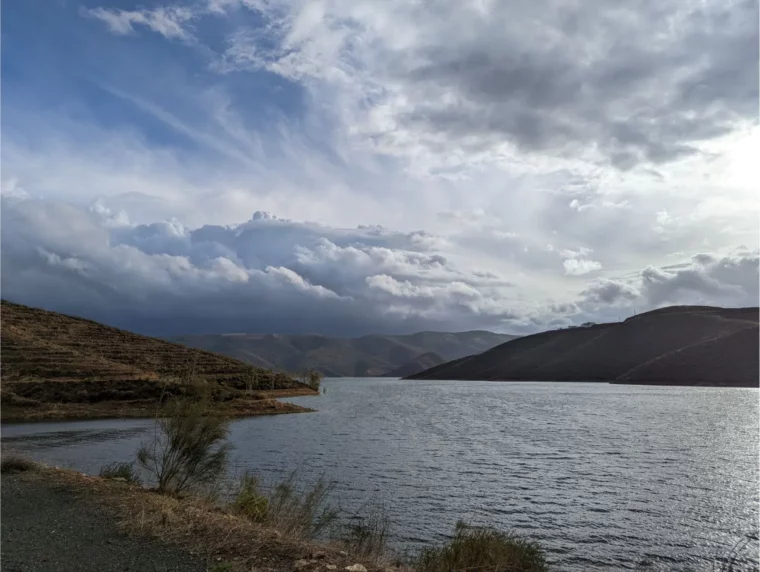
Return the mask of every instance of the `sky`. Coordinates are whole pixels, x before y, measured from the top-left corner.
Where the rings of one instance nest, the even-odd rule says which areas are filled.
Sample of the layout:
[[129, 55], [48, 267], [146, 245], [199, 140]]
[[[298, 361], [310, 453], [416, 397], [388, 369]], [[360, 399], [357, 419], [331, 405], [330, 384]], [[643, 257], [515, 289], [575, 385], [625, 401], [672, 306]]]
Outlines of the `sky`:
[[192, 0], [174, 3], [91, 0], [5, 1], [2, 14], [2, 207], [2, 295], [4, 299], [87, 317], [146, 334], [261, 332], [343, 335], [477, 329], [523, 334], [588, 322], [618, 321], [646, 310], [674, 304], [757, 305], [759, 244], [758, 9], [756, 0], [508, 0]]

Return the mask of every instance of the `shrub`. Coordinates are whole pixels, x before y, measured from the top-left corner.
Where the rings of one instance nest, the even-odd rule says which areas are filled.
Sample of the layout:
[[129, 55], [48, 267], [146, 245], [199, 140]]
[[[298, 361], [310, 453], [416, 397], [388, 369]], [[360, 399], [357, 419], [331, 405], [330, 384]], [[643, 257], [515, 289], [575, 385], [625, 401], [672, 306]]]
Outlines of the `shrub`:
[[301, 374], [300, 378], [301, 382], [309, 387], [314, 390], [319, 391], [321, 383], [323, 377], [321, 373], [314, 369], [309, 369]]
[[424, 549], [417, 558], [413, 568], [418, 572], [450, 572], [467, 570], [469, 572], [546, 572], [548, 567], [541, 549], [537, 544], [507, 533], [503, 533], [489, 528], [475, 528], [460, 522], [456, 526], [454, 538], [447, 544], [441, 547]]
[[294, 471], [285, 481], [278, 484], [273, 490], [269, 498], [269, 514], [268, 521], [276, 528], [285, 534], [302, 538], [312, 538], [317, 537], [336, 521], [338, 515], [337, 511], [327, 503], [330, 494], [334, 488], [332, 484], [320, 477], [314, 485], [307, 487], [299, 486], [297, 475]]
[[137, 471], [132, 463], [122, 462], [115, 462], [110, 464], [105, 465], [101, 468], [99, 473], [100, 477], [107, 479], [122, 479], [129, 483], [140, 484], [141, 480]]
[[249, 394], [253, 392], [253, 390], [258, 389], [260, 383], [258, 370], [252, 368], [248, 373], [245, 378], [245, 384], [246, 392]]
[[24, 457], [14, 454], [9, 454], [3, 456], [0, 462], [0, 472], [4, 474], [20, 472], [24, 472], [33, 469], [35, 465], [34, 462]]
[[211, 484], [217, 480], [224, 471], [230, 447], [226, 440], [228, 433], [228, 424], [226, 419], [211, 415], [205, 403], [185, 400], [176, 400], [169, 403], [165, 410], [167, 417], [156, 420], [156, 429], [153, 441], [142, 445], [137, 454], [137, 461], [157, 480], [157, 491], [164, 493], [180, 493], [198, 486]]
[[318, 537], [337, 520], [337, 511], [326, 502], [334, 486], [321, 478], [313, 486], [302, 486], [295, 472], [267, 493], [261, 492], [258, 479], [249, 473], [243, 475], [231, 506], [237, 512], [256, 522], [268, 525], [288, 536], [301, 539]]
[[382, 506], [369, 509], [364, 508], [352, 518], [353, 522], [345, 526], [341, 535], [341, 539], [350, 553], [376, 562], [387, 554], [390, 525], [390, 520]]
[[239, 488], [230, 507], [237, 513], [242, 515], [254, 522], [266, 522], [269, 512], [269, 500], [267, 496], [260, 492], [258, 478], [246, 471], [241, 478]]

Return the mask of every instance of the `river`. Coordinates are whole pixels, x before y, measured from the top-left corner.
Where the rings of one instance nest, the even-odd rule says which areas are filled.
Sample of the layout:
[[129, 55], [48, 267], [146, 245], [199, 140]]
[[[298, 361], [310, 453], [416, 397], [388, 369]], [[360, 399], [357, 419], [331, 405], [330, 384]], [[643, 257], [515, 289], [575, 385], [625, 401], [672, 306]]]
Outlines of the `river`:
[[[459, 519], [513, 531], [541, 542], [557, 570], [720, 570], [720, 559], [747, 535], [758, 535], [758, 389], [652, 387], [582, 383], [518, 383], [414, 381], [345, 378], [324, 380], [324, 395], [289, 400], [318, 409], [317, 413], [251, 418], [232, 422], [230, 439], [235, 446], [230, 473], [252, 468], [270, 483], [297, 469], [306, 480], [323, 475], [336, 481], [334, 498], [348, 514], [367, 503], [383, 505], [393, 522], [393, 545], [401, 551], [444, 540]], [[144, 419], [16, 424], [2, 426], [2, 444], [42, 461], [94, 473], [107, 462], [132, 460], [139, 443], [151, 435], [153, 423]], [[756, 539], [741, 552], [739, 570], [759, 570]]]

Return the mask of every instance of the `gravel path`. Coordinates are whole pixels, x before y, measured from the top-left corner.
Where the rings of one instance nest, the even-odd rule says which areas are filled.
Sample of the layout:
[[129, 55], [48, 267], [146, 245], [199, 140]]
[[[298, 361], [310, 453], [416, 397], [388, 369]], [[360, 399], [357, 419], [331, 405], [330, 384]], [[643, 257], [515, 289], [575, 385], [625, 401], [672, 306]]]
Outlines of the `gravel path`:
[[58, 484], [48, 483], [31, 473], [4, 474], [0, 483], [2, 524], [0, 528], [1, 544], [0, 563], [3, 572], [202, 572], [207, 570], [205, 563], [178, 549], [164, 546], [152, 540], [129, 537], [120, 532], [112, 517], [101, 507], [78, 492]]

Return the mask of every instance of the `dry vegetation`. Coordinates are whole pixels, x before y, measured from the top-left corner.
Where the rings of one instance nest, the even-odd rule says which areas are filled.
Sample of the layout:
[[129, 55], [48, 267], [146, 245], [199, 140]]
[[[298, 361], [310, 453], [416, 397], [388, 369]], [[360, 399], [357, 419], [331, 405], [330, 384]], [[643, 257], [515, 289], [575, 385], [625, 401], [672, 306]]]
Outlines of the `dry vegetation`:
[[427, 549], [422, 552], [414, 563], [414, 569], [419, 572], [445, 572], [470, 570], [481, 572], [548, 572], [549, 568], [539, 545], [509, 534], [486, 528], [471, 527], [461, 522], [457, 524], [454, 538], [447, 545]]
[[306, 409], [276, 401], [277, 397], [315, 394], [318, 390], [287, 375], [253, 367], [235, 359], [124, 331], [91, 321], [2, 301], [2, 411], [4, 420], [44, 418], [117, 417], [155, 416], [157, 404], [167, 402], [176, 397], [207, 393], [220, 411], [229, 416], [298, 412]]
[[[357, 545], [349, 538], [316, 542], [301, 530], [292, 533], [265, 520], [257, 521], [239, 513], [233, 504], [229, 509], [204, 497], [164, 495], [125, 481], [84, 475], [74, 471], [35, 464], [25, 470], [24, 479], [42, 479], [53, 486], [66, 488], [98, 500], [106, 511], [110, 511], [127, 533], [154, 538], [162, 542], [179, 547], [210, 562], [222, 564], [219, 568], [233, 572], [256, 570], [321, 572], [351, 570], [366, 570], [370, 572], [414, 572], [544, 572], [548, 569], [539, 548], [535, 544], [504, 534], [493, 532], [459, 532], [450, 543], [424, 551], [407, 566], [385, 552], [384, 538], [371, 539], [365, 535], [365, 545]], [[382, 551], [368, 551], [366, 542], [376, 543], [382, 540]], [[387, 534], [387, 523], [381, 525], [383, 534]], [[313, 513], [299, 512], [300, 518]], [[309, 510], [319, 508], [314, 504]]]

